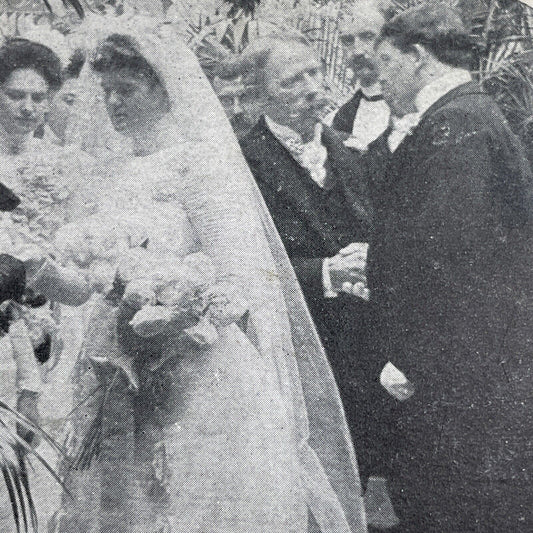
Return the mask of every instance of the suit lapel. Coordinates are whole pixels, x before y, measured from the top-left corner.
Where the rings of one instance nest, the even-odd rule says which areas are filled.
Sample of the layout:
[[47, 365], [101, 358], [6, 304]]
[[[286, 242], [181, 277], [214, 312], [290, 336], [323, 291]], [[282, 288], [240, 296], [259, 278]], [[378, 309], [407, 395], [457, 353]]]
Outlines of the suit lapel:
[[284, 202], [290, 204], [295, 211], [299, 213], [299, 218], [325, 242], [329, 239], [324, 233], [328, 233], [316, 211], [318, 206], [313, 195], [313, 189], [318, 186], [313, 183], [309, 173], [296, 162], [285, 147], [277, 140], [268, 127], [263, 117], [248, 135], [246, 152], [257, 164], [261, 169], [260, 176], [255, 177], [265, 182], [281, 196]]
[[340, 108], [335, 117], [332, 125], [334, 129], [351, 134], [352, 133], [354, 121], [363, 95], [361, 90], [358, 90], [351, 99]]

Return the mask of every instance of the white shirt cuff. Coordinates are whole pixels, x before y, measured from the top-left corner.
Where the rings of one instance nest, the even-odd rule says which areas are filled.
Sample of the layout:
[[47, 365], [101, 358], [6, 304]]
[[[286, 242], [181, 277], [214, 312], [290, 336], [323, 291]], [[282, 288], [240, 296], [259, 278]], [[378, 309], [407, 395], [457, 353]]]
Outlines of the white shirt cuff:
[[25, 390], [36, 392], [41, 392], [42, 384], [41, 373], [30, 338], [28, 329], [22, 318], [11, 324], [9, 330], [9, 336], [16, 366], [16, 386], [18, 391]]
[[324, 291], [324, 298], [334, 298], [338, 296], [338, 292], [334, 290], [331, 282], [330, 271], [329, 269], [330, 265], [330, 258], [324, 258], [322, 265], [322, 279]]

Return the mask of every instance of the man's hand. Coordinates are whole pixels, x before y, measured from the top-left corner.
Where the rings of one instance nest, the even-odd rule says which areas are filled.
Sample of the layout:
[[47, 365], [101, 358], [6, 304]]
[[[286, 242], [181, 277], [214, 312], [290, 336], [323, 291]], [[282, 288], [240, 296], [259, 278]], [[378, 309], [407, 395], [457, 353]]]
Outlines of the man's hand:
[[414, 394], [415, 390], [413, 385], [409, 380], [404, 384], [395, 384], [388, 386], [387, 390], [391, 395], [400, 401], [404, 401], [409, 399]]
[[[40, 415], [38, 409], [38, 393], [26, 390], [22, 390], [19, 394], [17, 402], [17, 411], [36, 425], [40, 425]], [[24, 425], [20, 424], [17, 424], [17, 432], [20, 437], [33, 447], [37, 447], [40, 441], [40, 437]]]
[[343, 290], [343, 285], [347, 283], [352, 285], [359, 283], [366, 285], [366, 273], [365, 275], [368, 243], [353, 243], [338, 252], [338, 254], [329, 260], [329, 270], [332, 287], [335, 291], [339, 292]]

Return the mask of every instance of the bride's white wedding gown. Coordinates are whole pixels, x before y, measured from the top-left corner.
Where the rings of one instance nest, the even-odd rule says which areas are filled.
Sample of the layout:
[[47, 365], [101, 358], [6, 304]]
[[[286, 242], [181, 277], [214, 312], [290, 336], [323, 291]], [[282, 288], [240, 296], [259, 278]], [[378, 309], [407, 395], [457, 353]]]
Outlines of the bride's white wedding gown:
[[[73, 450], [78, 449], [102, 403], [102, 394], [114, 383], [102, 413], [101, 451], [87, 470], [70, 470], [65, 478], [73, 498], [66, 494], [56, 533], [307, 533], [310, 513], [322, 533], [366, 533], [366, 526], [357, 464], [335, 381], [284, 248], [223, 111], [196, 58], [167, 24], [127, 15], [105, 20], [97, 16], [81, 35], [99, 41], [114, 33], [131, 37], [139, 53], [156, 71], [168, 94], [171, 109], [160, 125], [167, 149], [118, 167], [112, 182], [91, 188], [104, 226], [130, 223], [140, 229], [130, 239], [137, 245], [147, 240], [150, 249], [179, 257], [198, 250], [208, 255], [217, 268], [220, 280], [234, 286], [250, 304], [247, 325], [225, 327], [216, 343], [207, 349], [185, 350], [176, 346], [173, 358], [154, 373], [141, 364], [138, 373], [141, 383], [138, 393], [130, 390], [122, 374], [114, 381], [115, 367], [95, 362], [89, 356], [104, 357], [119, 347], [143, 362], [159, 354], [166, 338], [143, 340], [135, 336], [127, 324], [132, 315], [102, 299], [97, 300], [77, 369], [77, 403], [83, 402], [73, 413]], [[98, 114], [88, 102], [79, 114], [83, 122]], [[88, 91], [95, 92], [90, 82], [95, 73], [87, 73]]]
[[[258, 251], [265, 249], [257, 215], [249, 207], [252, 192], [245, 186], [228, 183], [221, 189], [205, 177], [184, 145], [179, 155], [172, 149], [132, 161], [116, 184], [116, 192], [106, 191], [102, 203], [103, 223], [131, 221], [142, 228], [141, 240], [148, 239], [148, 248], [179, 257], [200, 250], [210, 256], [226, 281], [236, 285], [252, 304], [249, 338], [236, 324], [223, 329], [218, 341], [212, 347], [179, 353], [158, 371], [140, 370], [141, 388], [137, 393], [129, 389], [123, 375], [116, 382], [104, 407], [102, 450], [87, 472], [71, 472], [69, 484], [75, 500], [65, 497], [65, 512], [61, 533], [133, 532], [212, 533], [300, 533], [306, 530], [307, 512], [300, 478], [286, 363], [267, 356], [272, 350], [258, 350], [250, 338], [267, 338], [252, 331], [274, 322], [267, 295], [256, 292], [266, 285], [260, 278], [270, 274], [262, 270]], [[116, 318], [123, 333], [118, 341], [111, 318], [118, 312], [102, 300], [96, 307], [86, 342], [87, 349], [104, 356], [112, 343], [121, 342], [124, 349], [147, 359], [158, 350], [157, 341], [141, 341], [123, 324], [130, 316]], [[97, 364], [82, 356], [78, 371], [79, 380], [78, 401], [83, 401], [99, 383], [109, 384], [116, 368]], [[79, 443], [101, 402], [102, 389], [72, 415]]]

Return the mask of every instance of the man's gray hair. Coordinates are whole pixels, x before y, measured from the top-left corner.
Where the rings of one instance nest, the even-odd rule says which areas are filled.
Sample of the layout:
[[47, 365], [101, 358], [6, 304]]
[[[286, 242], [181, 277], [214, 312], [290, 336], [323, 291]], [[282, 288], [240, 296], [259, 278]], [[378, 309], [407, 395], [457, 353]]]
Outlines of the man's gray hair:
[[290, 48], [295, 45], [305, 46], [310, 48], [310, 53], [314, 53], [310, 42], [299, 32], [293, 31], [288, 34], [282, 35], [274, 34], [258, 38], [245, 48], [241, 54], [220, 63], [215, 75], [221, 78], [235, 78], [241, 76], [244, 82], [248, 86], [255, 86], [259, 88], [265, 86], [265, 70], [271, 57], [276, 51]]
[[367, 7], [373, 9], [382, 16], [385, 21], [387, 21], [395, 15], [397, 10], [396, 4], [391, 0], [345, 0], [340, 3], [339, 8], [337, 13], [339, 18], [352, 18], [357, 15], [357, 11]]

